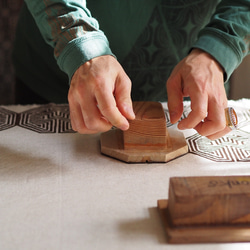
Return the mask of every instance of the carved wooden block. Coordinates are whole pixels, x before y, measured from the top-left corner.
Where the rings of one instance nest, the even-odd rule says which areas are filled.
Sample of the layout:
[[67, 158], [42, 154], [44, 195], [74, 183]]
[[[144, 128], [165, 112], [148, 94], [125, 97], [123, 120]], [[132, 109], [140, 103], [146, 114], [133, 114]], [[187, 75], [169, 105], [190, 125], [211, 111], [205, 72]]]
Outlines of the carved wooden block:
[[188, 147], [184, 136], [181, 132], [174, 130], [168, 130], [166, 126], [166, 120], [164, 111], [162, 105], [157, 102], [134, 102], [133, 106], [136, 116], [135, 120], [129, 122], [131, 127], [126, 131], [122, 131], [117, 129], [106, 132], [101, 135], [101, 151], [102, 153], [126, 162], [166, 162], [175, 158], [188, 152]]
[[168, 238], [170, 243], [185, 243], [218, 242], [250, 242], [250, 176], [225, 176], [221, 177], [188, 177], [170, 178], [169, 191], [169, 200], [158, 200], [158, 207], [165, 226]]
[[171, 147], [171, 144], [169, 138], [168, 132], [166, 128], [166, 120], [163, 108], [161, 103], [155, 102], [133, 102], [133, 108], [136, 115], [135, 120], [130, 121], [130, 126], [129, 130], [123, 132], [124, 149], [136, 149], [140, 148], [155, 149], [161, 149], [165, 147]]

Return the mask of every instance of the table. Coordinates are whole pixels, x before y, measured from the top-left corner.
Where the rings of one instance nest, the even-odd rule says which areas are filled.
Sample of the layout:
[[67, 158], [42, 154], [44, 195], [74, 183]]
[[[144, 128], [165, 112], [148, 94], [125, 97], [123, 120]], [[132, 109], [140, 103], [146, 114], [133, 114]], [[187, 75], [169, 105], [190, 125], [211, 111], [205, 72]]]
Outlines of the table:
[[[70, 126], [68, 106], [51, 104], [42, 106], [0, 106], [0, 113], [0, 249], [8, 250], [13, 249], [43, 249], [64, 250], [91, 249], [145, 249], [217, 250], [250, 249], [250, 243], [178, 245], [169, 245], [156, 207], [157, 199], [168, 199], [168, 190], [169, 178], [173, 176], [245, 175], [250, 175], [250, 129], [249, 125], [250, 115], [250, 100], [244, 99], [236, 102], [230, 101], [230, 105], [236, 109], [239, 115], [240, 125], [239, 131], [234, 131], [221, 139], [212, 142], [198, 135], [192, 130], [184, 131], [191, 152], [168, 163], [138, 164], [127, 164], [100, 154], [100, 134], [94, 135], [81, 135], [72, 131]], [[166, 113], [167, 125], [172, 126], [169, 122], [167, 106], [163, 104]], [[186, 102], [184, 116], [189, 112], [189, 106]]]

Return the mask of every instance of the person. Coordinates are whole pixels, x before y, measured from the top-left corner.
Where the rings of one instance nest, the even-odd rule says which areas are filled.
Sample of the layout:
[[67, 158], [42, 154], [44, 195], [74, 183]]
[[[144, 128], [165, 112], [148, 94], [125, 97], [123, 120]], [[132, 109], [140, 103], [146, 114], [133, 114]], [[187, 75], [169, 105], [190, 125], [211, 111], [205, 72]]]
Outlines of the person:
[[249, 51], [250, 17], [250, 0], [213, 0], [209, 1], [203, 0], [196, 1], [188, 0], [133, 0], [123, 1], [115, 0], [99, 1], [67, 0], [26, 0], [18, 21], [13, 57], [17, 77], [21, 83], [25, 83], [33, 95], [39, 95], [49, 102], [69, 102], [72, 127], [76, 131], [87, 134], [107, 131], [113, 126], [125, 130], [129, 128], [129, 120], [135, 118], [131, 101], [168, 101], [171, 123], [179, 122], [183, 112], [183, 98], [189, 97], [191, 101], [191, 113], [178, 124], [179, 129], [196, 129], [198, 133], [212, 139], [220, 138], [231, 130], [226, 124], [224, 110], [227, 106], [227, 97], [224, 85]]

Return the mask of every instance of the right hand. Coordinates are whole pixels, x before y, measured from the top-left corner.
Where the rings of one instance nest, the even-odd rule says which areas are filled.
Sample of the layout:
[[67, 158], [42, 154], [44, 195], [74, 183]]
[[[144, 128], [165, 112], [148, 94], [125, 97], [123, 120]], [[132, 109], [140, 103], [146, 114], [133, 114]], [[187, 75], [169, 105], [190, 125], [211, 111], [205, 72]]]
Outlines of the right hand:
[[127, 119], [132, 120], [136, 117], [133, 111], [131, 97], [130, 98], [131, 88], [131, 81], [115, 58], [109, 55], [94, 58], [82, 65], [77, 69], [72, 78], [68, 94], [68, 98], [70, 110], [71, 125], [74, 130], [82, 134], [90, 134], [108, 131], [113, 126], [125, 130], [129, 129], [129, 124]]
[[194, 128], [200, 135], [205, 136], [211, 140], [214, 140], [223, 136], [232, 130], [226, 126], [225, 113], [225, 109], [227, 106], [227, 98], [224, 86], [224, 79], [223, 77], [224, 71], [220, 64], [209, 54], [199, 49], [193, 49], [189, 55], [176, 65], [167, 82], [168, 104], [172, 124], [175, 123], [180, 119], [183, 112], [183, 97], [190, 97], [191, 103], [191, 111], [187, 117], [179, 122], [178, 127], [180, 129], [189, 129]]

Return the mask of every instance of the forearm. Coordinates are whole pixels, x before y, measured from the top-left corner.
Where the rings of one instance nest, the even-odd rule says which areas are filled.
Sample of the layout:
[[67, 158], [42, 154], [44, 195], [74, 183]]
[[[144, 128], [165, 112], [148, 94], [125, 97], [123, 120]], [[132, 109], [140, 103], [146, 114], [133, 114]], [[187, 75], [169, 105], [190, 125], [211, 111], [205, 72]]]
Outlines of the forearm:
[[210, 23], [199, 33], [199, 37], [197, 41], [193, 47], [201, 49], [207, 52], [215, 58], [220, 64], [224, 68], [225, 76], [226, 81], [230, 76], [234, 70], [241, 62], [244, 57], [249, 53], [250, 33], [250, 1], [248, 0], [223, 0], [218, 6], [215, 13], [211, 19]]
[[72, 1], [64, 0], [47, 0], [43, 1], [27, 0], [25, 1], [28, 7], [28, 8], [34, 18], [37, 25], [46, 43], [47, 43], [54, 48], [54, 55], [60, 68], [67, 73], [70, 79], [73, 74], [78, 67], [93, 58], [102, 55], [112, 55], [107, 38], [99, 28], [99, 24], [91, 15], [86, 6], [86, 1], [76, 0]]

